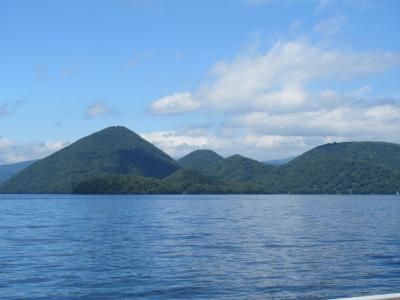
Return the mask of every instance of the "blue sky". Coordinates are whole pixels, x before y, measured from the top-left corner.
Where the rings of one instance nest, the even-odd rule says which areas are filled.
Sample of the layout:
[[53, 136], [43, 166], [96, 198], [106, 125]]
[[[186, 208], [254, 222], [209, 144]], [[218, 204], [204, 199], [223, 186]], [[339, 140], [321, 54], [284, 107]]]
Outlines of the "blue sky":
[[399, 142], [400, 116], [400, 35], [400, 1], [340, 0], [299, 0], [159, 1], [155, 0], [51, 1], [6, 0], [0, 2], [0, 139], [0, 164], [42, 157], [81, 137], [111, 125], [124, 125], [156, 144], [176, 158], [198, 148], [211, 148], [225, 155], [239, 153], [261, 160], [296, 155], [325, 142], [357, 140], [376, 140]]

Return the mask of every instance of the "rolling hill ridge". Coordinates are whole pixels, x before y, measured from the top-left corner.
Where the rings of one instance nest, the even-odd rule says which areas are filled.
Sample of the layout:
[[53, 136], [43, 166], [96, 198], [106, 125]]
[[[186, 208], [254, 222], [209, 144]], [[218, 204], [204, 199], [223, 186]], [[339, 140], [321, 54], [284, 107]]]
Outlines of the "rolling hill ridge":
[[380, 142], [357, 142], [335, 143], [319, 146], [281, 165], [270, 165], [239, 155], [224, 158], [212, 150], [197, 150], [176, 161], [156, 147], [125, 127], [110, 127], [83, 138], [55, 153], [27, 167], [9, 179], [0, 186], [0, 193], [49, 193], [156, 194], [186, 193], [200, 194], [215, 193], [219, 194], [230, 193], [294, 193], [307, 194], [312, 193], [335, 194], [394, 194], [400, 192], [400, 145]]

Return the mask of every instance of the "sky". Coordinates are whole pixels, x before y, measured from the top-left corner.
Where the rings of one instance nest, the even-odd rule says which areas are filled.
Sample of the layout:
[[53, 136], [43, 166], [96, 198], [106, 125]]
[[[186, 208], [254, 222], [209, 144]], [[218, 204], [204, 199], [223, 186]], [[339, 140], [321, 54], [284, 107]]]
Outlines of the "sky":
[[213, 149], [225, 157], [237, 153], [259, 160], [277, 159], [298, 155], [318, 145], [333, 142], [373, 140], [400, 143], [400, 1], [394, 0], [149, 0], [34, 0], [0, 0], [0, 164], [42, 158], [84, 136], [113, 125], [126, 126], [165, 151], [173, 157], [178, 158], [196, 149]]

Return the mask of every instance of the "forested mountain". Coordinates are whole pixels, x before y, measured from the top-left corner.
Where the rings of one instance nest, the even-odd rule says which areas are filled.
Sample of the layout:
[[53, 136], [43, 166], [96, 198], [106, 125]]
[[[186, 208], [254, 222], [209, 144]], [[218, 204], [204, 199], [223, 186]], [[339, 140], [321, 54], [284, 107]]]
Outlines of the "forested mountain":
[[[205, 164], [199, 171], [215, 180], [226, 183], [243, 184], [241, 191], [246, 192], [256, 188], [248, 184], [259, 184], [263, 186], [263, 191], [269, 193], [325, 193], [334, 194], [338, 193], [345, 194], [396, 193], [400, 191], [400, 145], [396, 144], [379, 142], [347, 142], [327, 144], [317, 147], [295, 158], [284, 164], [277, 166], [268, 165], [239, 155], [234, 155], [224, 159], [219, 159], [213, 164]], [[196, 157], [189, 154], [186, 158], [185, 165], [190, 165], [189, 158]]]
[[278, 175], [277, 192], [304, 193], [395, 193], [400, 190], [400, 145], [380, 142], [347, 142], [345, 143], [335, 143], [323, 145], [315, 148], [307, 152], [279, 168]]
[[305, 153], [291, 161], [288, 164], [292, 166], [298, 166], [308, 164], [314, 164], [320, 161], [333, 161], [362, 162], [375, 165], [378, 165], [388, 169], [396, 170], [400, 170], [400, 145], [391, 143], [381, 142], [343, 142], [341, 143], [332, 143], [319, 146]]
[[211, 177], [216, 178], [223, 181], [232, 182], [232, 181], [239, 182], [244, 182], [267, 183], [272, 182], [274, 177], [276, 176], [276, 167], [266, 165], [258, 161], [245, 157], [236, 154], [220, 161], [214, 164], [208, 166], [204, 171], [204, 173]]
[[269, 193], [270, 191], [263, 185], [250, 182], [224, 182], [216, 180], [191, 169], [181, 169], [166, 178], [161, 180], [152, 178], [147, 178], [138, 176], [120, 175], [112, 175], [95, 177], [83, 181], [76, 186], [73, 193], [82, 194], [250, 194]]
[[17, 173], [21, 171], [27, 167], [35, 162], [36, 162], [36, 160], [32, 160], [30, 161], [26, 161], [15, 163], [0, 165], [0, 184], [3, 182], [7, 180]]
[[67, 147], [25, 168], [0, 186], [0, 193], [56, 193], [155, 194], [186, 193], [190, 194], [225, 193], [324, 193], [359, 194], [380, 193], [384, 194], [400, 192], [400, 145], [380, 142], [359, 142], [326, 144], [313, 149], [280, 166], [269, 165], [240, 155], [235, 155], [225, 158], [210, 150], [197, 150], [187, 155], [176, 162], [162, 151], [143, 139], [138, 135], [124, 127], [110, 127], [81, 139]]
[[188, 169], [193, 169], [199, 171], [203, 171], [209, 167], [211, 165], [213, 165], [223, 160], [223, 157], [211, 150], [197, 150], [192, 152], [178, 160], [178, 164]]
[[77, 185], [74, 191], [75, 193], [86, 194], [94, 193], [99, 194], [179, 194], [186, 193], [190, 194], [213, 193], [224, 193], [224, 185], [213, 180], [204, 175], [197, 172], [191, 169], [180, 169], [168, 177], [162, 180], [137, 176], [117, 175], [101, 176], [86, 180]]
[[78, 183], [88, 178], [109, 175], [135, 175], [154, 178], [163, 178], [173, 173], [179, 167], [173, 159], [156, 147], [125, 127], [113, 126], [83, 138], [55, 153], [35, 163], [14, 176], [1, 186], [1, 192], [12, 193], [71, 193]]
[[159, 179], [130, 175], [104, 175], [102, 176], [98, 176], [85, 179], [76, 185], [73, 190], [73, 193], [78, 194], [163, 194], [167, 192], [166, 188]]

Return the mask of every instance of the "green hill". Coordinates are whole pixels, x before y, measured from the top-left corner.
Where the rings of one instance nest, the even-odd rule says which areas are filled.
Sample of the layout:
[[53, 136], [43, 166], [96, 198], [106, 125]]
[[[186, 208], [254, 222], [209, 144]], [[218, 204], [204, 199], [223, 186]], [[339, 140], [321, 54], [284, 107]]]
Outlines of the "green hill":
[[309, 151], [288, 163], [291, 165], [296, 165], [315, 162], [319, 160], [324, 161], [343, 161], [362, 162], [381, 166], [388, 169], [396, 170], [400, 170], [400, 145], [391, 143], [381, 142], [343, 142], [341, 143], [332, 143], [319, 146]]
[[[245, 191], [251, 189], [251, 183], [263, 186], [265, 192], [278, 193], [327, 193], [331, 194], [340, 193], [355, 193], [359, 194], [374, 193], [395, 193], [400, 190], [400, 145], [380, 142], [349, 142], [347, 143], [335, 143], [323, 145], [315, 148], [280, 166], [268, 165], [239, 155], [235, 155], [209, 164], [201, 169], [202, 173], [225, 184], [230, 183], [242, 184], [246, 185]], [[190, 153], [187, 157], [191, 157]]]
[[372, 193], [389, 194], [400, 192], [400, 145], [380, 142], [359, 142], [326, 144], [313, 149], [280, 166], [267, 165], [258, 161], [238, 155], [234, 155], [224, 159], [215, 152], [208, 150], [197, 150], [179, 160], [179, 164], [163, 152], [133, 132], [123, 127], [110, 127], [81, 139], [67, 147], [43, 159], [32, 164], [19, 172], [1, 185], [0, 192], [5, 193], [64, 193], [141, 194], [179, 193], [200, 194], [214, 193], [218, 194], [231, 193], [315, 193], [368, 194]]
[[267, 183], [272, 182], [275, 177], [276, 167], [266, 165], [258, 161], [248, 158], [236, 154], [209, 166], [204, 171], [205, 174], [226, 182], [244, 182]]
[[156, 147], [125, 127], [116, 126], [105, 129], [83, 138], [55, 153], [35, 163], [2, 184], [0, 192], [7, 193], [71, 193], [76, 185], [82, 181], [89, 178], [107, 175], [135, 175], [160, 179], [166, 177], [176, 171], [179, 167], [173, 159]]
[[178, 164], [185, 168], [199, 171], [203, 171], [207, 169], [209, 166], [217, 163], [223, 160], [223, 157], [211, 150], [197, 150], [192, 152], [178, 160]]
[[221, 190], [222, 185], [218, 182], [194, 170], [190, 169], [180, 169], [162, 181], [167, 185], [169, 190], [174, 193], [186, 193], [190, 194], [192, 193], [196, 194], [201, 193], [215, 193]]
[[346, 143], [336, 143], [323, 145], [315, 148], [307, 152], [279, 168], [278, 175], [277, 192], [305, 193], [395, 193], [400, 190], [400, 145], [387, 143], [375, 142], [350, 142]]
[[35, 162], [37, 161], [35, 160], [30, 160], [32, 161], [27, 161], [16, 163], [0, 165], [0, 184], [5, 181], [7, 180], [17, 173], [21, 171]]
[[211, 179], [191, 169], [180, 169], [163, 180], [138, 176], [118, 175], [99, 176], [85, 180], [78, 184], [74, 190], [74, 193], [83, 194], [172, 194], [181, 194], [186, 193], [190, 194], [209, 193], [215, 193], [222, 191], [222, 186]]
[[269, 192], [263, 185], [252, 183], [233, 182], [231, 183], [218, 181], [205, 175], [191, 169], [179, 169], [171, 175], [166, 178], [161, 180], [157, 179], [138, 176], [122, 175], [117, 175], [99, 176], [84, 180], [76, 186], [73, 192], [79, 194], [244, 194], [267, 193]]
[[179, 194], [183, 193], [188, 194], [242, 194], [267, 193], [270, 191], [265, 186], [252, 182], [245, 182], [223, 181], [210, 176], [205, 175], [192, 169], [180, 169], [168, 177], [162, 180], [163, 184], [166, 186], [168, 193], [175, 193]]

